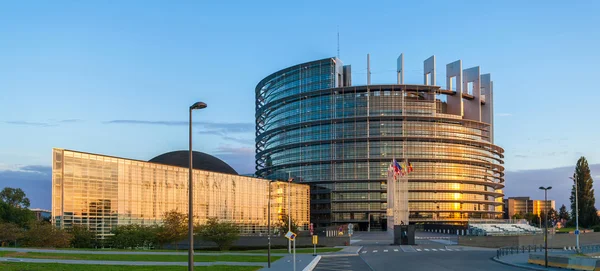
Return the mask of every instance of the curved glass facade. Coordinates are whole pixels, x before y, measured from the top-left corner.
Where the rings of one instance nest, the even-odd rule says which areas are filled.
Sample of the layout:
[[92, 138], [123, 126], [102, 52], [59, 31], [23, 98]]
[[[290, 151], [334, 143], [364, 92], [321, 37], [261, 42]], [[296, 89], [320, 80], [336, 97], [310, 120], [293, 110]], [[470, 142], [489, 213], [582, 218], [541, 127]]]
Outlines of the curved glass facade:
[[415, 169], [409, 176], [409, 196], [410, 222], [461, 223], [474, 218], [502, 218], [503, 149], [491, 143], [491, 124], [467, 119], [448, 113], [447, 95], [454, 95], [435, 86], [419, 85], [387, 85], [349, 86], [339, 59], [331, 58], [293, 66], [275, 73], [262, 80], [256, 88], [256, 175], [272, 179], [285, 179], [290, 175], [295, 178], [295, 182], [311, 184], [311, 221], [318, 226], [325, 226], [353, 222], [361, 229], [385, 227], [387, 202], [387, 169], [392, 158], [409, 160]]

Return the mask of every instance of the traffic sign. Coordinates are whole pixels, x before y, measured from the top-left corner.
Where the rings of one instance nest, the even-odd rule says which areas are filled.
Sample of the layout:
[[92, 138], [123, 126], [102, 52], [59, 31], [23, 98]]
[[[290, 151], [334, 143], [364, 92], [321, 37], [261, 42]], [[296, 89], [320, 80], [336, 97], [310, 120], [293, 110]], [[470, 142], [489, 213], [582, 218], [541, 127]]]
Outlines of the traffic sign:
[[310, 223], [310, 229], [309, 227], [310, 231], [310, 234], [313, 235], [314, 233], [314, 227], [313, 223]]
[[353, 233], [353, 225], [354, 224], [350, 223], [348, 225], [348, 234], [351, 236]]
[[297, 235], [297, 234], [294, 233], [290, 231], [288, 231], [285, 236], [286, 238], [290, 240], [294, 240]]
[[318, 244], [318, 237], [317, 235], [313, 235], [312, 238], [312, 244], [314, 245]]
[[575, 232], [575, 235], [579, 235], [580, 233], [580, 231], [579, 230], [575, 230], [574, 234]]

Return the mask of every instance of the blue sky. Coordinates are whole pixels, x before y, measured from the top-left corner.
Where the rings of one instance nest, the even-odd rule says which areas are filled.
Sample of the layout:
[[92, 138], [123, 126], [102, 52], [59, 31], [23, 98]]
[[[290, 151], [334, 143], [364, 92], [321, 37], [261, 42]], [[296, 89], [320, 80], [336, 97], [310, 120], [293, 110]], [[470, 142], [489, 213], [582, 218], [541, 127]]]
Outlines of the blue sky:
[[[48, 167], [51, 161], [51, 147], [59, 147], [145, 160], [168, 151], [187, 148], [187, 107], [200, 99], [208, 104], [208, 108], [195, 113], [195, 149], [218, 156], [242, 173], [253, 172], [254, 87], [262, 78], [275, 71], [295, 64], [336, 55], [336, 32], [340, 30], [340, 55], [345, 64], [352, 64], [354, 85], [366, 83], [366, 54], [371, 53], [372, 83], [395, 83], [395, 62], [398, 54], [405, 53], [406, 83], [422, 83], [422, 61], [435, 53], [437, 60], [437, 85], [444, 85], [445, 64], [461, 58], [465, 68], [479, 65], [484, 73], [491, 72], [495, 91], [496, 143], [506, 149], [507, 196], [528, 195], [539, 198], [542, 192], [521, 189], [528, 185], [538, 186], [546, 182], [564, 187], [578, 157], [585, 155], [590, 164], [600, 164], [600, 153], [596, 109], [600, 97], [595, 80], [599, 77], [600, 5], [597, 1], [433, 1], [407, 3], [403, 1], [368, 2], [360, 1], [16, 1], [3, 3], [0, 12], [0, 169], [0, 186], [22, 186], [40, 197], [31, 201], [35, 205], [49, 207]], [[558, 203], [568, 203], [568, 192], [556, 190]], [[558, 168], [565, 169], [560, 175], [544, 174]], [[600, 169], [591, 173], [600, 181]]]

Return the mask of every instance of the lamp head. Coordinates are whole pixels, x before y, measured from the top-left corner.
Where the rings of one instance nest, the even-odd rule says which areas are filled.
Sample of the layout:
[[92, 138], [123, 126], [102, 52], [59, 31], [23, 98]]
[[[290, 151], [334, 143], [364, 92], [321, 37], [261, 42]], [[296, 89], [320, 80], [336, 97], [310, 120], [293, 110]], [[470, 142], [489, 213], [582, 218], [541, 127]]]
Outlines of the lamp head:
[[198, 102], [194, 103], [191, 107], [190, 105], [190, 110], [202, 109], [207, 107], [207, 104], [203, 102]]

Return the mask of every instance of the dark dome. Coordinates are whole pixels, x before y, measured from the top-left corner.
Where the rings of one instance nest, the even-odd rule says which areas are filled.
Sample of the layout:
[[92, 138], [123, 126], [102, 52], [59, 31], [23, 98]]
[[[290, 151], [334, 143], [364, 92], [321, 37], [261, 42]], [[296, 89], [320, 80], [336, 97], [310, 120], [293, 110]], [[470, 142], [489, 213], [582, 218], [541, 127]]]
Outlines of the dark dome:
[[[229, 174], [233, 174], [238, 175], [238, 174], [233, 168], [223, 161], [218, 158], [208, 154], [200, 152], [193, 151], [193, 168], [196, 169], [209, 171]], [[174, 151], [172, 152], [165, 153], [148, 160], [150, 162], [168, 165], [189, 168], [189, 151]]]

